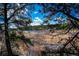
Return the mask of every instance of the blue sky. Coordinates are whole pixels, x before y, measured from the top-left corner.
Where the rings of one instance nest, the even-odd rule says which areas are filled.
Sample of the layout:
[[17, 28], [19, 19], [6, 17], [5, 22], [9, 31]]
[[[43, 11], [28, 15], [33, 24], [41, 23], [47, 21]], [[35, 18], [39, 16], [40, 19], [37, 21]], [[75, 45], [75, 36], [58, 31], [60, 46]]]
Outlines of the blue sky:
[[[43, 21], [44, 20], [45, 20], [44, 16], [47, 15], [42, 13], [38, 10], [42, 10], [42, 7], [36, 4], [35, 5], [35, 9], [31, 15], [32, 17], [32, 21], [33, 21], [32, 25], [40, 25]], [[67, 20], [67, 16], [60, 12], [58, 12], [58, 13], [51, 17], [51, 21], [48, 22], [51, 24], [55, 24], [59, 22], [55, 21], [53, 21], [57, 18], [61, 18], [63, 22], [64, 19], [66, 21]], [[79, 18], [79, 16], [77, 12], [76, 14], [76, 9], [72, 9], [71, 14], [73, 16], [77, 18]]]
[[[32, 13], [30, 13], [32, 18], [32, 22], [31, 25], [40, 25], [42, 23], [44, 23], [42, 22], [46, 19], [45, 18], [44, 16], [49, 14], [50, 13], [45, 14], [39, 11], [42, 11], [42, 7], [40, 5], [36, 4], [34, 4], [34, 9]], [[50, 18], [53, 19], [48, 23], [53, 24], [59, 23], [57, 21], [53, 21], [57, 18], [63, 18], [61, 19], [66, 20], [67, 16], [59, 12]], [[75, 17], [79, 18], [78, 14], [74, 11], [76, 11], [74, 8], [71, 12], [71, 14]], [[1, 20], [0, 18], [1, 21], [0, 22], [2, 21], [2, 17], [0, 15]], [[25, 16], [23, 17], [26, 17], [26, 13]], [[27, 11], [28, 11], [28, 10], [27, 9]]]
[[[45, 18], [44, 16], [49, 14], [50, 13], [44, 14], [40, 12], [42, 9], [42, 7], [36, 4], [33, 6], [35, 6], [35, 10], [32, 12], [31, 17], [32, 15], [32, 19], [33, 23], [32, 21], [31, 25], [40, 25], [42, 23], [44, 23], [42, 22], [46, 19]], [[59, 12], [60, 13], [58, 13], [50, 18], [52, 19], [54, 19], [50, 21], [48, 22], [51, 24], [55, 24], [59, 22], [56, 21], [52, 21], [56, 18], [59, 17], [57, 18], [61, 17], [62, 19], [62, 16], [65, 21], [67, 17], [63, 14]]]
[[33, 25], [39, 25], [43, 22], [44, 18], [44, 14], [40, 12], [42, 9], [42, 7], [36, 4], [34, 5], [35, 9], [32, 13], [31, 15], [32, 17], [32, 21], [34, 21], [30, 24]]

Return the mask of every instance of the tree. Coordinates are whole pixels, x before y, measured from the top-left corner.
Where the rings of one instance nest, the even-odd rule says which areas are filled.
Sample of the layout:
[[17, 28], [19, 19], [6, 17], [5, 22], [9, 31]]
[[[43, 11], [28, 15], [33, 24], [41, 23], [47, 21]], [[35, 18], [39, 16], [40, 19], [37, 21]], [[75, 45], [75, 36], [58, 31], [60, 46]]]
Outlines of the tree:
[[[74, 25], [72, 26], [76, 26], [78, 29], [78, 24], [76, 24], [75, 25], [74, 20], [79, 22], [79, 20], [76, 16], [74, 17], [72, 13], [72, 12], [76, 12], [76, 15], [78, 15], [79, 10], [78, 12], [79, 6], [78, 8], [79, 4], [72, 4], [74, 3], [70, 4], [63, 3], [53, 4], [55, 3], [51, 4], [53, 3], [49, 4], [39, 4], [43, 7], [43, 11], [41, 12], [46, 13], [50, 12], [50, 14], [48, 14], [47, 18], [49, 18], [49, 20], [52, 20], [51, 17], [59, 12], [62, 13], [64, 13], [62, 14], [67, 16], [67, 18], [72, 18], [70, 19], [66, 19], [68, 20]], [[58, 19], [57, 21], [59, 21]], [[74, 11], [74, 9], [75, 9], [75, 10]], [[71, 21], [71, 19], [72, 19], [72, 20]]]
[[[78, 17], [79, 13], [79, 6], [78, 8], [79, 4], [72, 4], [74, 3], [70, 4], [66, 3], [68, 4], [64, 3], [62, 3], [54, 4], [50, 3], [52, 4], [41, 4], [39, 5], [43, 6], [43, 11], [44, 9], [43, 13], [47, 13], [50, 12], [50, 14], [48, 14], [48, 17], [52, 18], [51, 17], [59, 12], [62, 13], [67, 16], [66, 20], [68, 20], [68, 26], [69, 24], [68, 31], [65, 33], [67, 33], [73, 28], [77, 28], [79, 30], [79, 23], [78, 25], [79, 19]], [[79, 33], [79, 31], [74, 35], [72, 36], [73, 37], [69, 39], [71, 40], [69, 40], [64, 44], [62, 45], [64, 45], [62, 49], [60, 50], [63, 51], [59, 53], [64, 53], [63, 52], [65, 48], [69, 43], [70, 45], [72, 41], [73, 43], [73, 39], [75, 42]], [[77, 50], [75, 51], [78, 51], [79, 52], [76, 46], [73, 46], [75, 43], [71, 45]], [[74, 16], [72, 13], [73, 11], [75, 14]], [[78, 16], [75, 16], [76, 15]], [[50, 20], [51, 20], [51, 19], [50, 18]], [[77, 21], [77, 22], [76, 23], [76, 21]], [[76, 38], [76, 39], [75, 40], [75, 38]], [[78, 54], [79, 56], [79, 53]], [[62, 55], [63, 54], [61, 54], [61, 55]]]
[[[7, 48], [8, 55], [10, 56], [15, 54], [12, 53], [11, 44], [10, 44], [10, 37], [9, 37], [9, 24], [12, 23], [14, 20], [16, 20], [16, 16], [20, 17], [19, 16], [23, 16], [23, 14], [22, 14], [25, 11], [26, 12], [26, 6], [28, 6], [28, 4], [20, 4], [20, 3], [17, 3], [17, 4], [8, 4], [8, 3], [5, 3], [5, 4], [0, 4], [0, 16], [3, 17], [3, 23], [5, 25], [4, 27], [5, 27], [5, 43], [6, 43], [6, 48]], [[25, 22], [27, 26], [27, 21]], [[23, 23], [22, 25], [24, 25]], [[27, 14], [28, 14], [28, 13]], [[28, 18], [29, 19], [29, 18]], [[20, 22], [21, 22], [21, 21]], [[23, 21], [24, 22], [24, 21]], [[20, 24], [21, 24], [21, 23]]]
[[8, 29], [8, 25], [7, 12], [7, 4], [4, 4], [4, 20], [5, 24], [4, 22], [5, 28], [5, 40], [7, 49], [8, 55], [13, 55], [10, 44], [9, 36]]

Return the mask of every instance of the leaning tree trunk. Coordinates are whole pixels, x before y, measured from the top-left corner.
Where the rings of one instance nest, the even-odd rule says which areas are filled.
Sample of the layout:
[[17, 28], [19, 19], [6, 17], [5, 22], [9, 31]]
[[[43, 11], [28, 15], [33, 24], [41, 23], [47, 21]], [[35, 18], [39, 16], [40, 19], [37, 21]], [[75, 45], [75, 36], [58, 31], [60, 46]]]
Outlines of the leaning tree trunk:
[[7, 51], [9, 56], [13, 55], [12, 52], [10, 43], [8, 30], [8, 25], [7, 12], [7, 3], [5, 3], [4, 6], [4, 20], [5, 24], [4, 22], [5, 28], [5, 40]]

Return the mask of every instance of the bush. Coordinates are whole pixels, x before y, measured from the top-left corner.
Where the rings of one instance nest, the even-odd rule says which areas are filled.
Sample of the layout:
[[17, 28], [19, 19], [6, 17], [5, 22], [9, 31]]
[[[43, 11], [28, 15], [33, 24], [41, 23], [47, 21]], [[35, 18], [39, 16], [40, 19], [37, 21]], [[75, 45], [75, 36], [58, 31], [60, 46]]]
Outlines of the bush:
[[13, 32], [10, 32], [10, 39], [13, 41], [21, 39], [21, 36], [15, 34], [17, 33], [15, 31], [11, 31]]

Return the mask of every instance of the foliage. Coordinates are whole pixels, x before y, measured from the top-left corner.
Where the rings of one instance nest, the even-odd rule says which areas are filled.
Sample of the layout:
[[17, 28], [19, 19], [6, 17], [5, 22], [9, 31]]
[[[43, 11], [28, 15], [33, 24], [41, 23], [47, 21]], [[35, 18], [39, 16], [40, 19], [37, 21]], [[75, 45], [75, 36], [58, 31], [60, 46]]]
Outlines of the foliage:
[[51, 25], [48, 26], [48, 25], [44, 25], [32, 26], [22, 27], [18, 29], [25, 30], [45, 30], [49, 29], [49, 27], [50, 26], [50, 30], [51, 29], [55, 29], [53, 28], [60, 29], [66, 29], [68, 25], [67, 23], [62, 23], [64, 24], [59, 24]]
[[12, 31], [8, 34], [10, 34], [10, 39], [13, 41], [20, 40], [21, 38], [21, 36], [17, 35], [16, 36], [16, 31]]
[[57, 27], [60, 29], [67, 29], [68, 24], [66, 23], [62, 24], [61, 24]]

